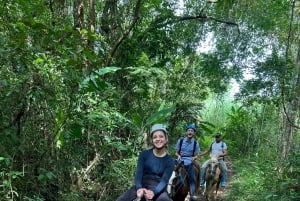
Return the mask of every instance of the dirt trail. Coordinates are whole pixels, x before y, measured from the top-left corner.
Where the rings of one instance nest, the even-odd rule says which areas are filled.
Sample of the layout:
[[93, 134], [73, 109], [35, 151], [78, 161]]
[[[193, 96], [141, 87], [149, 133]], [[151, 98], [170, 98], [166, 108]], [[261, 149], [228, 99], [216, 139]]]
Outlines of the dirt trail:
[[224, 199], [224, 194], [228, 193], [231, 189], [231, 182], [230, 182], [235, 172], [234, 173], [234, 168], [230, 157], [228, 157], [230, 156], [226, 157], [226, 163], [228, 171], [227, 172], [227, 178], [228, 176], [227, 181], [226, 188], [220, 191], [218, 191], [217, 197], [217, 201], [226, 201], [225, 197]]

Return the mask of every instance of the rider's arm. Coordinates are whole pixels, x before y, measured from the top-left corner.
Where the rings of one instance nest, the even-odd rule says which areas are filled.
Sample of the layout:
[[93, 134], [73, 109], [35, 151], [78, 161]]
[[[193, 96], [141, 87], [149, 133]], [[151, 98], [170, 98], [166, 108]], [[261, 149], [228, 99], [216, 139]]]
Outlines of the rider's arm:
[[210, 152], [210, 148], [206, 150], [198, 155], [200, 157], [205, 155], [209, 153]]
[[220, 157], [223, 157], [227, 155], [228, 154], [227, 149], [223, 149], [223, 153], [218, 155], [218, 159]]
[[157, 194], [162, 192], [165, 188], [166, 189], [168, 183], [173, 171], [175, 163], [174, 162], [173, 158], [169, 157], [168, 157], [162, 162], [165, 163], [161, 166], [164, 166], [164, 171], [159, 183], [158, 184], [153, 190], [154, 194], [157, 195]]
[[144, 159], [146, 152], [144, 151], [142, 152], [141, 152], [138, 159], [136, 171], [135, 176], [135, 185], [137, 190], [141, 188], [142, 188], [142, 180], [144, 168]]

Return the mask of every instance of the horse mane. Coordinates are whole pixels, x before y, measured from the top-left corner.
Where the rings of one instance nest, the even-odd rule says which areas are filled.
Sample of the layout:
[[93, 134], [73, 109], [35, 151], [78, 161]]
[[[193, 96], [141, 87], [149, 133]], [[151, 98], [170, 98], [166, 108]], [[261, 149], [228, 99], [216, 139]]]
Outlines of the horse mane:
[[212, 163], [218, 163], [218, 160], [216, 156], [211, 156], [210, 161]]

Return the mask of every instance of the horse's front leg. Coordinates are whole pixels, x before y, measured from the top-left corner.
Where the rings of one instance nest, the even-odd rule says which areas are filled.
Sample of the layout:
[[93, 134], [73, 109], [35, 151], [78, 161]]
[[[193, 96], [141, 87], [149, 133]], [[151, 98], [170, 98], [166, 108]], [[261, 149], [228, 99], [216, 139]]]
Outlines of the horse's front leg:
[[212, 187], [213, 181], [214, 180], [209, 180], [209, 182], [207, 178], [206, 182], [204, 196], [206, 199], [207, 200], [209, 200], [209, 195]]

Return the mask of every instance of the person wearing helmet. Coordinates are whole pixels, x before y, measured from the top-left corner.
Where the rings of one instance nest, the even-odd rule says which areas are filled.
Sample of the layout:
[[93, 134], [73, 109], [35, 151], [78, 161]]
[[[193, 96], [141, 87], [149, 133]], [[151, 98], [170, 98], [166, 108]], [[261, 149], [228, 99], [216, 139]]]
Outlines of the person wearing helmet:
[[151, 127], [150, 138], [153, 147], [147, 150], [142, 151], [139, 155], [135, 175], [135, 185], [127, 191], [120, 196], [117, 200], [118, 201], [140, 200], [144, 197], [146, 200], [161, 201], [171, 201], [166, 191], [166, 189], [169, 180], [172, 174], [174, 166], [174, 161], [172, 157], [168, 154], [167, 149], [168, 138], [167, 137], [167, 130], [165, 125], [161, 124], [156, 124]]
[[[212, 143], [208, 149], [199, 155], [200, 156], [206, 155], [206, 154], [210, 153], [211, 156], [216, 156], [218, 159], [220, 165], [221, 173], [221, 187], [224, 188], [226, 187], [227, 171], [227, 167], [224, 158], [228, 153], [227, 151], [227, 147], [226, 143], [222, 141], [222, 136], [220, 133], [216, 133], [215, 138], [215, 142]], [[201, 167], [201, 173], [200, 186], [204, 186], [205, 182], [205, 171], [208, 165], [209, 161], [210, 160], [208, 160], [204, 162]]]
[[194, 161], [198, 158], [197, 157], [200, 152], [200, 146], [196, 139], [193, 137], [196, 131], [196, 127], [192, 124], [191, 124], [186, 127], [186, 135], [184, 138], [180, 138], [177, 142], [175, 147], [177, 160], [182, 161], [184, 162], [184, 166], [187, 171], [190, 185], [190, 200], [195, 200], [196, 183], [196, 179], [194, 166], [193, 161]]

